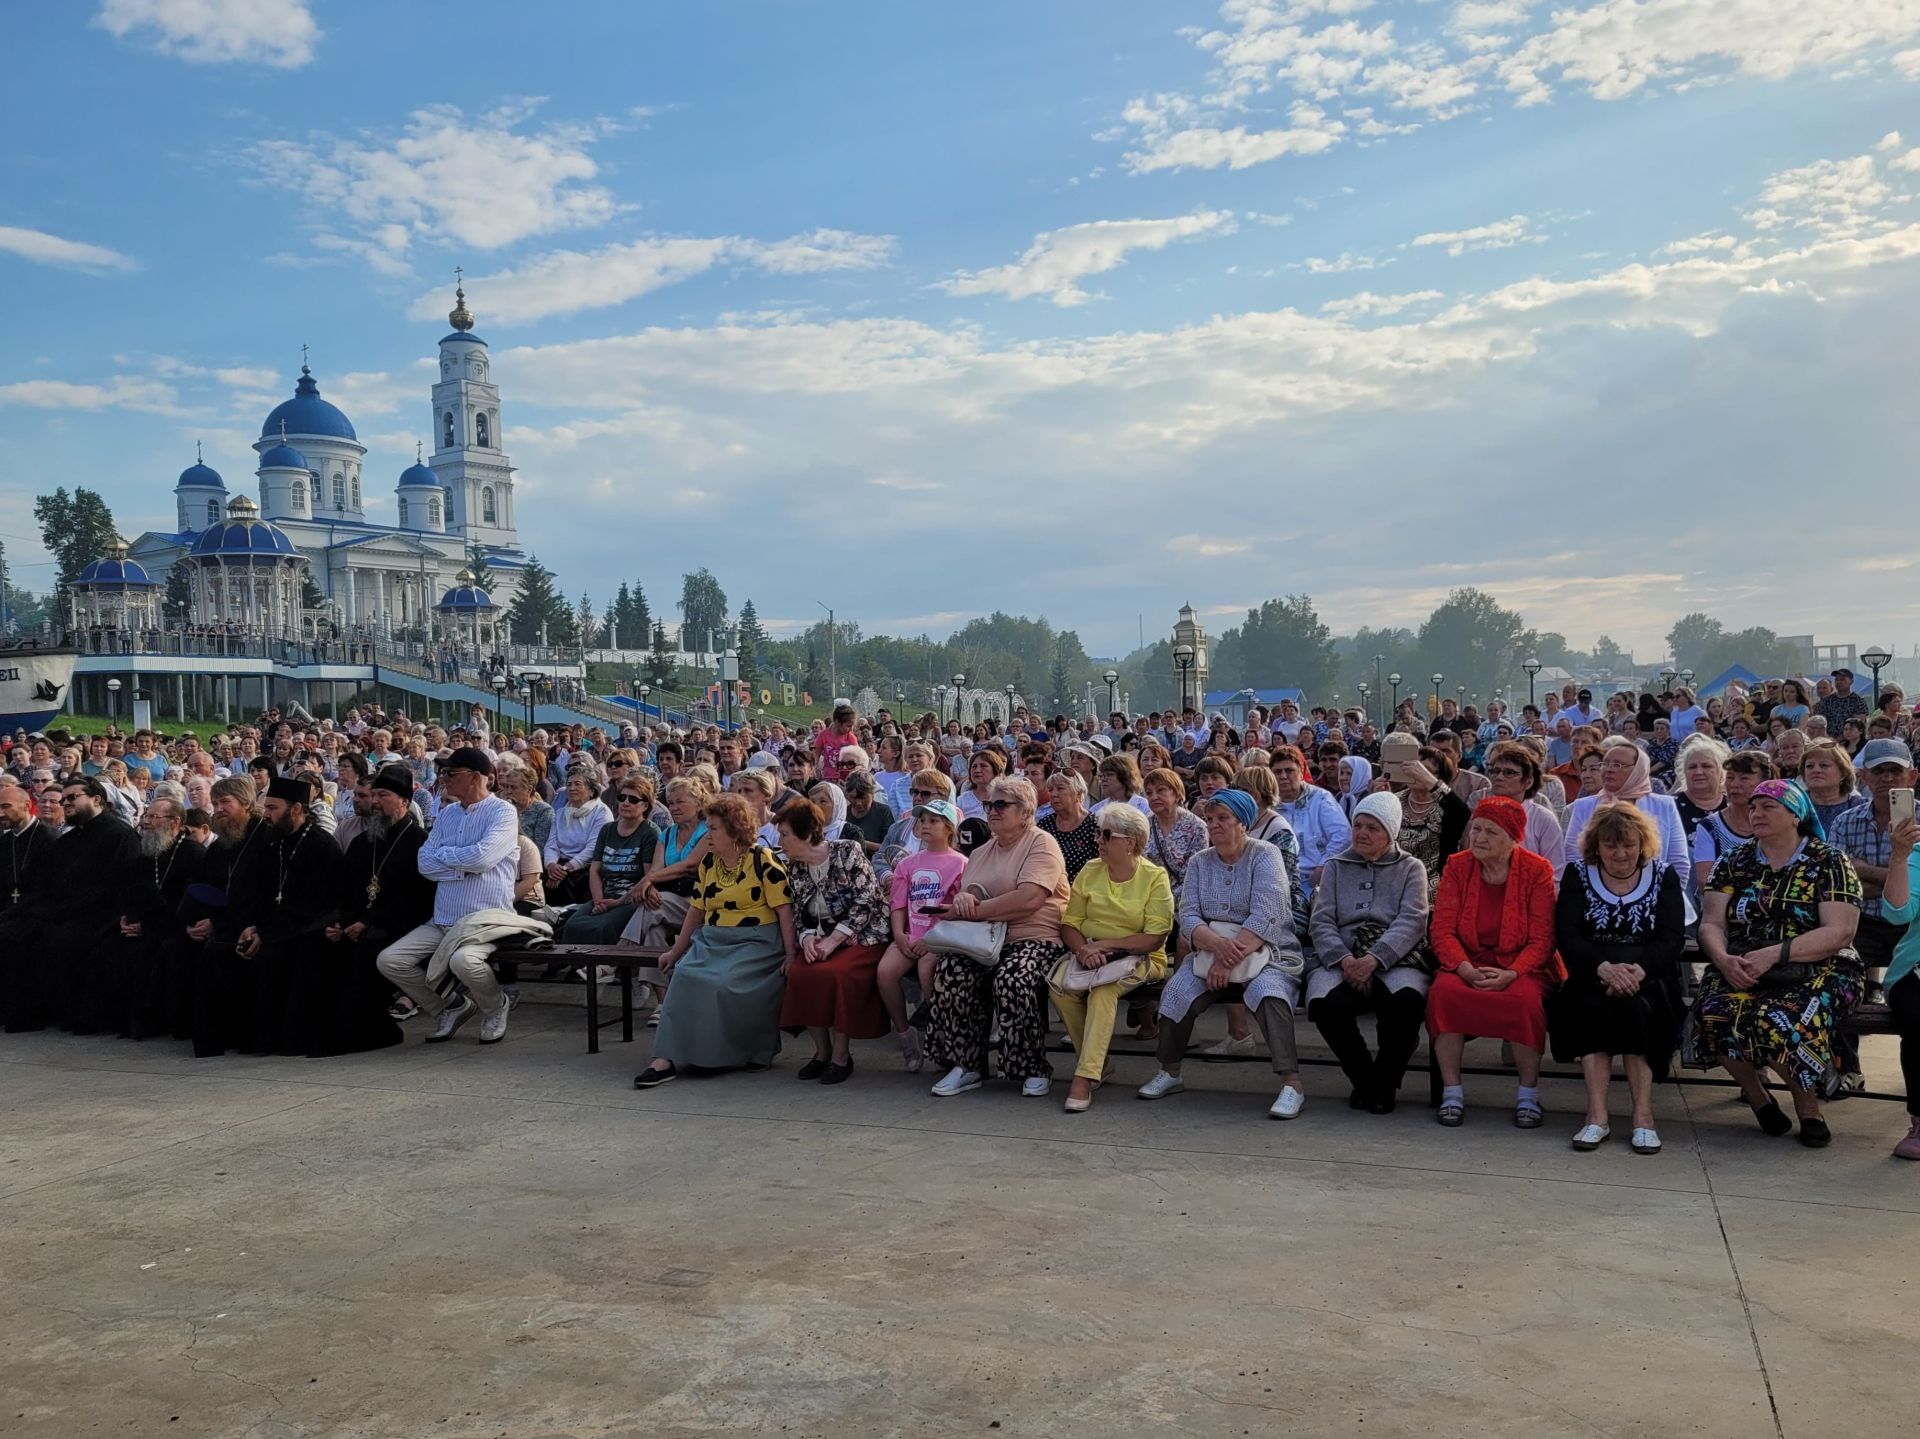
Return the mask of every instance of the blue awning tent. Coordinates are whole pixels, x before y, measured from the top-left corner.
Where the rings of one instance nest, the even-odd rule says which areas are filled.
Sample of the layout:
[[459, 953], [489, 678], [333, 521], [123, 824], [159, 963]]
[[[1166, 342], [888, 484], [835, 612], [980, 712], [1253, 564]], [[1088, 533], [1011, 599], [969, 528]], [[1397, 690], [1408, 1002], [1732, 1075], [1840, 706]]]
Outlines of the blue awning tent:
[[1269, 708], [1288, 698], [1298, 703], [1304, 703], [1304, 692], [1298, 688], [1219, 690], [1206, 693], [1202, 704], [1210, 711], [1237, 702], [1243, 705], [1258, 705]]
[[1760, 677], [1742, 665], [1735, 664], [1711, 680], [1698, 687], [1697, 695], [1703, 697], [1723, 693], [1729, 683], [1738, 680], [1751, 690], [1759, 686], [1762, 682]]

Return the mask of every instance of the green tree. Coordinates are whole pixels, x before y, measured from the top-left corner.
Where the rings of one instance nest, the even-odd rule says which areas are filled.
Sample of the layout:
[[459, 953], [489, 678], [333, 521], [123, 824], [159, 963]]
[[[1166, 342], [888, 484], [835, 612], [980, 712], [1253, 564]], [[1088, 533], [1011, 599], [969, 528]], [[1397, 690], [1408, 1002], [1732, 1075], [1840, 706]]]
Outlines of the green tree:
[[583, 592], [573, 617], [575, 633], [579, 643], [585, 646], [593, 646], [599, 642], [600, 628], [595, 609], [589, 595]]
[[727, 596], [717, 580], [705, 567], [683, 576], [683, 589], [681, 601], [682, 621], [682, 648], [695, 651], [712, 647], [709, 638], [725, 627], [727, 615]]
[[[301, 602], [302, 607], [309, 610], [324, 610], [328, 608], [329, 602], [327, 597], [314, 580], [310, 569], [302, 575], [303, 588]], [[176, 564], [175, 570], [184, 568]], [[171, 590], [171, 578], [168, 586]]]
[[1704, 676], [1704, 660], [1709, 650], [1719, 644], [1725, 636], [1724, 625], [1719, 621], [1697, 611], [1683, 616], [1669, 630], [1666, 637], [1675, 670], [1692, 668]]
[[489, 558], [484, 549], [476, 544], [467, 546], [466, 567], [474, 576], [474, 582], [477, 587], [486, 588], [489, 582], [490, 564]]
[[35, 497], [33, 511], [40, 528], [43, 545], [56, 561], [57, 572], [55, 599], [57, 612], [66, 613], [66, 598], [70, 584], [87, 563], [106, 554], [119, 538], [111, 511], [100, 494], [79, 486], [71, 494], [62, 486], [50, 494]]
[[1065, 637], [1061, 635], [1056, 642], [1054, 656], [1048, 672], [1048, 693], [1047, 704], [1052, 713], [1070, 715], [1077, 714], [1077, 707], [1073, 692], [1073, 682], [1068, 657], [1068, 647]]
[[1491, 596], [1471, 586], [1456, 590], [1432, 612], [1419, 631], [1419, 652], [1424, 664], [1445, 674], [1444, 688], [1465, 685], [1469, 701], [1477, 701], [1494, 694], [1517, 675], [1524, 679], [1520, 665], [1535, 644], [1535, 632], [1526, 628], [1520, 615], [1499, 605]]
[[168, 620], [183, 621], [191, 619], [192, 599], [189, 569], [184, 560], [176, 562], [171, 566], [162, 599], [162, 616]]
[[761, 653], [767, 643], [767, 636], [759, 620], [754, 602], [749, 598], [744, 605], [738, 617], [736, 648], [738, 653], [740, 678], [751, 687], [759, 687], [761, 669]]
[[806, 650], [801, 689], [813, 696], [816, 704], [826, 697], [830, 679], [828, 669], [813, 646], [809, 645]]
[[523, 644], [540, 644], [543, 631], [549, 644], [571, 644], [575, 628], [575, 615], [557, 588], [553, 574], [534, 556], [530, 556], [521, 574], [514, 598], [507, 612], [507, 622], [514, 638]]
[[675, 672], [674, 658], [664, 625], [656, 622], [652, 628], [651, 648], [644, 663], [644, 669], [648, 682], [659, 688], [669, 687], [674, 682]]
[[1321, 694], [1333, 688], [1338, 668], [1333, 638], [1306, 594], [1266, 600], [1259, 608], [1250, 610], [1243, 625], [1222, 635], [1213, 647], [1212, 682], [1229, 689], [1297, 686], [1311, 696]]
[[1624, 673], [1633, 667], [1633, 657], [1608, 635], [1602, 634], [1596, 640], [1593, 648], [1588, 657], [1588, 661], [1591, 666], [1602, 671], [1615, 674]]
[[636, 580], [632, 585], [629, 604], [623, 612], [621, 628], [623, 634], [630, 633], [636, 637], [636, 643], [631, 647], [638, 648], [639, 637], [651, 635], [654, 627], [653, 616], [642, 585]]

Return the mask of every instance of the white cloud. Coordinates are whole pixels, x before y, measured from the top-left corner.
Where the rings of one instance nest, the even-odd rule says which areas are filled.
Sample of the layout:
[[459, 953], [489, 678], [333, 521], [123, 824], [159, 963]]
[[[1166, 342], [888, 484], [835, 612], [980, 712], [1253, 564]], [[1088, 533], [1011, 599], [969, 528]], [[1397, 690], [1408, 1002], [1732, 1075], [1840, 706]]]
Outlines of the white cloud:
[[[1761, 205], [1746, 216], [1762, 232], [1788, 227], [1810, 229], [1829, 236], [1853, 236], [1875, 227], [1890, 226], [1892, 222], [1878, 219], [1876, 212], [1892, 198], [1892, 189], [1883, 179], [1871, 154], [1844, 160], [1824, 160], [1776, 174], [1769, 179], [1760, 196]], [[1905, 157], [1892, 163], [1903, 168]]]
[[95, 411], [117, 409], [149, 413], [170, 414], [177, 410], [177, 397], [172, 387], [158, 381], [125, 375], [113, 377], [102, 385], [46, 380], [35, 380], [0, 385], [0, 404], [38, 409]]
[[[650, 237], [589, 252], [557, 251], [542, 255], [515, 269], [467, 278], [470, 302], [485, 323], [512, 324], [617, 305], [731, 262], [783, 276], [870, 269], [889, 263], [898, 249], [895, 238], [822, 229], [771, 242], [737, 237]], [[451, 308], [452, 293], [443, 287], [420, 297], [408, 311], [412, 319], [429, 320]]]
[[609, 126], [557, 126], [529, 133], [520, 129], [538, 100], [503, 107], [472, 120], [448, 105], [413, 112], [402, 135], [382, 142], [318, 135], [309, 141], [273, 140], [256, 146], [250, 154], [262, 177], [303, 197], [324, 220], [314, 236], [316, 247], [356, 256], [388, 272], [404, 274], [410, 243], [423, 236], [473, 249], [492, 250], [535, 236], [600, 225], [625, 209], [604, 186], [591, 184], [599, 170], [587, 149]]
[[1676, 241], [1660, 247], [1659, 254], [1679, 256], [1735, 250], [1739, 243], [1732, 235], [1708, 233]]
[[36, 263], [87, 270], [133, 270], [139, 268], [136, 261], [110, 248], [89, 243], [70, 240], [41, 231], [0, 225], [0, 250]]
[[1330, 274], [1368, 271], [1394, 263], [1392, 258], [1381, 259], [1370, 255], [1351, 252], [1345, 252], [1331, 260], [1321, 257], [1310, 257], [1299, 265], [1312, 274]]
[[1077, 284], [1087, 276], [1111, 271], [1125, 263], [1130, 250], [1160, 250], [1175, 241], [1213, 233], [1229, 233], [1235, 228], [1231, 211], [1201, 211], [1181, 218], [1145, 220], [1108, 220], [1083, 223], [1040, 234], [1017, 262], [977, 272], [962, 272], [941, 285], [953, 295], [1001, 294], [1013, 299], [1045, 296], [1058, 306], [1080, 305], [1094, 298]]
[[1165, 549], [1170, 553], [1197, 558], [1213, 558], [1246, 553], [1252, 548], [1250, 542], [1226, 540], [1218, 537], [1188, 534], [1169, 538], [1165, 543]]
[[1456, 257], [1475, 251], [1510, 248], [1523, 243], [1543, 243], [1547, 237], [1532, 231], [1528, 216], [1516, 215], [1503, 220], [1463, 230], [1420, 234], [1410, 242], [1413, 248], [1444, 246], [1450, 256]]
[[296, 68], [309, 64], [321, 32], [303, 0], [102, 0], [93, 24], [124, 40], [130, 33], [148, 38], [159, 52], [197, 63], [248, 62], [280, 68]]
[[1412, 292], [1382, 295], [1369, 291], [1362, 291], [1350, 297], [1327, 302], [1321, 306], [1321, 313], [1337, 318], [1352, 319], [1371, 317], [1387, 317], [1398, 314], [1407, 309], [1432, 303], [1443, 298], [1443, 293], [1434, 289]]

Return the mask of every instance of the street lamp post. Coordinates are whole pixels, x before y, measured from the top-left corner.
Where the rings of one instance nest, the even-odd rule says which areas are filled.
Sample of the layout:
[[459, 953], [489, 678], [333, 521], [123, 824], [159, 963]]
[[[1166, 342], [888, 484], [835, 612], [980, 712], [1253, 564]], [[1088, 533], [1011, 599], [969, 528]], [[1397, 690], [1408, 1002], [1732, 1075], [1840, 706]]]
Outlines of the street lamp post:
[[504, 671], [495, 671], [491, 683], [496, 695], [496, 721], [504, 730], [504, 695], [508, 682]]
[[1675, 670], [1670, 667], [1665, 667], [1660, 672], [1663, 692], [1670, 694], [1676, 674]]
[[1883, 649], [1873, 648], [1860, 653], [1859, 659], [1870, 667], [1873, 677], [1873, 695], [1872, 704], [1875, 711], [1879, 709], [1880, 695], [1880, 672], [1892, 659], [1891, 653]]
[[532, 687], [524, 678], [517, 692], [522, 703], [524, 720], [526, 731], [530, 734], [533, 728]]
[[1465, 705], [1465, 696], [1467, 688], [1463, 683], [1456, 686], [1457, 703], [1460, 710], [1464, 711]]
[[647, 704], [652, 688], [651, 684], [642, 682], [636, 689], [640, 700], [640, 720], [643, 726], [647, 723]]
[[1102, 677], [1109, 687], [1109, 716], [1115, 710], [1117, 703], [1117, 684], [1119, 677], [1118, 671], [1113, 668], [1108, 668], [1103, 673]]
[[1440, 706], [1440, 688], [1444, 677], [1443, 673], [1436, 671], [1430, 676], [1433, 687], [1434, 711], [1437, 716]]
[[117, 696], [122, 686], [122, 682], [117, 678], [110, 678], [106, 683], [106, 687], [109, 697], [109, 714], [110, 722], [117, 719]]
[[1192, 708], [1189, 695], [1189, 672], [1195, 660], [1194, 646], [1183, 643], [1174, 648], [1173, 657], [1181, 676], [1181, 707], [1184, 712]]
[[966, 677], [964, 672], [956, 672], [952, 677], [952, 683], [954, 695], [954, 718], [961, 721], [964, 725], [965, 719], [962, 713], [962, 695]]
[[1388, 717], [1388, 727], [1390, 728], [1393, 721], [1393, 715], [1397, 715], [1398, 703], [1398, 690], [1403, 680], [1403, 675], [1396, 671], [1388, 674], [1386, 678], [1392, 687], [1392, 707]]
[[1374, 691], [1368, 683], [1363, 681], [1358, 683], [1357, 688], [1360, 696], [1363, 715], [1367, 713], [1369, 709], [1370, 697]]
[[1005, 684], [1003, 688], [1006, 699], [1006, 708], [1004, 718], [1007, 725], [1012, 726], [1015, 686], [1010, 682]]
[[1541, 661], [1536, 657], [1530, 657], [1523, 664], [1523, 668], [1528, 675], [1529, 683], [1529, 707], [1535, 706], [1537, 702], [1536, 691], [1536, 677], [1543, 667]]
[[[1375, 677], [1371, 692], [1375, 694], [1384, 694], [1385, 690], [1382, 680], [1382, 667], [1385, 656], [1381, 654], [1375, 654], [1373, 658], [1375, 666]], [[1380, 727], [1383, 733], [1387, 727], [1383, 719]]]
[[1678, 677], [1682, 685], [1690, 689], [1695, 678], [1695, 671], [1690, 668], [1682, 668], [1679, 672]]

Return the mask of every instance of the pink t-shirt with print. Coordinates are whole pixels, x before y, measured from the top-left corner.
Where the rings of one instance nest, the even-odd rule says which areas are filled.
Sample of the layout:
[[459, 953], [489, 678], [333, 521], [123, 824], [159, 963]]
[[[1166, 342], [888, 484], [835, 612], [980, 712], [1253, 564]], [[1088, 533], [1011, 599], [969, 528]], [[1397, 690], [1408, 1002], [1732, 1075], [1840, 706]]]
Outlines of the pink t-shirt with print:
[[910, 938], [921, 940], [939, 917], [920, 913], [921, 908], [946, 904], [958, 888], [967, 864], [966, 857], [952, 851], [942, 853], [920, 852], [903, 857], [893, 872], [890, 884], [890, 909], [906, 909]]

